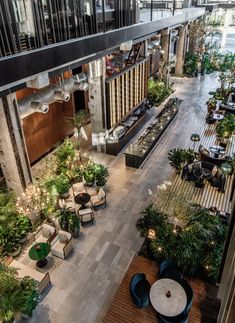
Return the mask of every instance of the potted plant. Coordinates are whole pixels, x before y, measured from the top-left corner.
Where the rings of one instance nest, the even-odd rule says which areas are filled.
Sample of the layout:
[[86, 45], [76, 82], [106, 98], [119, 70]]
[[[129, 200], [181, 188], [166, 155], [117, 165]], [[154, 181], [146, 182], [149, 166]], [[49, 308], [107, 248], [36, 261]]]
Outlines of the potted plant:
[[27, 239], [27, 235], [30, 231], [32, 227], [31, 221], [30, 220], [27, 216], [21, 215], [20, 214], [17, 218], [16, 222], [16, 226], [19, 233], [19, 237], [20, 237], [19, 243], [23, 244]]
[[170, 150], [168, 154], [168, 160], [170, 161], [170, 165], [176, 170], [176, 173], [180, 173], [180, 171], [182, 168], [182, 167], [186, 160], [185, 154], [185, 150], [180, 148], [175, 148], [171, 150]]
[[217, 125], [216, 128], [216, 133], [219, 138], [223, 138], [227, 139], [231, 137], [232, 134], [235, 130], [235, 115], [231, 114], [229, 114], [225, 116], [224, 119], [220, 120]]
[[68, 220], [68, 231], [71, 233], [73, 238], [77, 238], [79, 236], [80, 230], [80, 219], [75, 213], [71, 213]]
[[57, 217], [60, 225], [61, 229], [65, 231], [68, 231], [69, 227], [69, 220], [71, 216], [74, 213], [65, 206], [64, 208], [58, 210], [56, 214]]
[[38, 283], [33, 279], [29, 277], [24, 277], [21, 281], [21, 285], [25, 299], [25, 303], [21, 310], [22, 314], [23, 317], [28, 318], [32, 316], [33, 312], [33, 311], [36, 307], [39, 301], [38, 288]]
[[1, 301], [0, 312], [0, 320], [6, 323], [12, 323], [16, 319], [20, 319], [22, 314], [26, 314], [28, 318], [31, 316], [33, 311], [38, 304], [39, 300], [37, 289], [37, 282], [33, 279], [29, 277], [25, 277], [22, 279], [18, 277], [15, 269], [7, 267], [0, 263], [0, 297]]
[[96, 171], [95, 164], [91, 163], [89, 164], [85, 167], [85, 168], [83, 172], [84, 179], [85, 179], [87, 187], [88, 186], [93, 186], [95, 181], [95, 177]]
[[58, 160], [58, 167], [61, 172], [66, 171], [67, 167], [66, 166], [66, 162], [69, 157], [73, 159], [75, 156], [75, 151], [73, 143], [67, 138], [66, 138], [62, 144], [58, 147], [55, 153], [56, 156]]
[[192, 149], [187, 149], [189, 150], [185, 150], [185, 158], [187, 163], [189, 164], [194, 162], [196, 158], [196, 152]]
[[67, 198], [69, 195], [70, 182], [68, 177], [66, 175], [62, 174], [60, 175], [58, 175], [55, 180], [55, 186], [57, 191], [61, 198]]
[[15, 319], [19, 319], [21, 315], [21, 311], [25, 304], [25, 299], [19, 278], [17, 276], [16, 271], [12, 268], [7, 267], [0, 263], [0, 297], [1, 301], [0, 312], [0, 320], [6, 323], [12, 323]]
[[107, 178], [109, 174], [108, 168], [101, 164], [97, 164], [96, 167], [95, 175], [96, 185], [100, 187], [104, 186], [107, 181]]
[[216, 111], [217, 101], [215, 98], [211, 98], [206, 102], [207, 106], [208, 114], [210, 115], [212, 114], [215, 109]]

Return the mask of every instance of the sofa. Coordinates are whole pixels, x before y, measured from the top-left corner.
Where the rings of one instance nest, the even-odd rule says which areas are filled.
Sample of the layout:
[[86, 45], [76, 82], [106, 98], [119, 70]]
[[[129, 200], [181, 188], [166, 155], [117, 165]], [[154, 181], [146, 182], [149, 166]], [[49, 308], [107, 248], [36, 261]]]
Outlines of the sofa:
[[51, 284], [49, 273], [42, 273], [36, 270], [31, 268], [16, 260], [14, 260], [10, 263], [10, 267], [12, 267], [16, 269], [17, 273], [20, 278], [24, 278], [24, 277], [28, 276], [32, 278], [38, 282], [38, 290], [39, 294], [41, 294], [45, 288]]
[[73, 248], [72, 235], [68, 232], [61, 230], [59, 230], [59, 231], [55, 238], [52, 240], [51, 245], [51, 254], [62, 259], [67, 259], [65, 258], [69, 255]]
[[35, 243], [39, 243], [42, 242], [50, 244], [51, 240], [52, 241], [56, 234], [56, 230], [55, 227], [52, 226], [45, 223], [44, 222], [42, 226], [34, 235], [34, 239]]
[[199, 159], [206, 162], [212, 163], [212, 164], [220, 166], [223, 163], [230, 159], [230, 158], [225, 156], [221, 158], [217, 158], [213, 157], [209, 150], [208, 150], [204, 147], [201, 145], [200, 145], [198, 150], [199, 154]]

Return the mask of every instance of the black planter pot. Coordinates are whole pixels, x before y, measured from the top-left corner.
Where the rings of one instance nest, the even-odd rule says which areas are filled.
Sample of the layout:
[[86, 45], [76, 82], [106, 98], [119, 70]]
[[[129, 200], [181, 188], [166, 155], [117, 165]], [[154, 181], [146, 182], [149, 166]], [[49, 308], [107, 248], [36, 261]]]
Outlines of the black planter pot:
[[64, 220], [60, 221], [60, 224], [61, 230], [66, 231], [68, 231], [68, 222]]
[[202, 69], [201, 72], [201, 76], [204, 76], [206, 73], [206, 69]]
[[195, 72], [195, 77], [198, 77], [199, 73], [199, 71], [197, 69]]

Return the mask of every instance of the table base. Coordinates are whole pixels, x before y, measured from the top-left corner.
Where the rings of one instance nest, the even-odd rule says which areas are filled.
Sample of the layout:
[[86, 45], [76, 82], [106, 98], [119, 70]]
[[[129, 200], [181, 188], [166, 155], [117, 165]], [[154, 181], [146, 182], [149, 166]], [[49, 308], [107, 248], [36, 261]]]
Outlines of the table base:
[[42, 258], [44, 259], [38, 260], [36, 264], [37, 264], [37, 267], [42, 268], [46, 266], [48, 262], [46, 258]]

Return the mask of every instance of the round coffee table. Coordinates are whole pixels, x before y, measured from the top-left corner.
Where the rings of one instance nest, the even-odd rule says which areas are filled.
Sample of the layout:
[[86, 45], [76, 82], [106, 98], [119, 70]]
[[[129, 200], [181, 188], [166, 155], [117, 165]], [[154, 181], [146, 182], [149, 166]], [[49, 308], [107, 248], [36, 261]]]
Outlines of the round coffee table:
[[85, 209], [86, 207], [86, 202], [87, 204], [90, 200], [90, 196], [89, 194], [84, 192], [85, 193], [80, 193], [76, 195], [74, 199], [76, 203], [81, 205], [80, 209]]
[[183, 288], [179, 283], [172, 279], [164, 278], [165, 279], [160, 279], [155, 282], [152, 286], [150, 290], [150, 300], [152, 305], [156, 311], [160, 314], [165, 316], [172, 317], [176, 316], [182, 313], [186, 307], [187, 301], [187, 297], [185, 292]]
[[32, 246], [29, 251], [29, 256], [32, 260], [36, 260], [38, 262], [36, 263], [39, 268], [41, 268], [47, 265], [47, 261], [46, 256], [49, 254], [50, 250], [50, 246], [48, 243], [40, 242], [41, 243], [37, 243]]
[[206, 179], [207, 180], [211, 178], [212, 176], [212, 175], [211, 171], [206, 168], [196, 168], [198, 169], [194, 169], [193, 172], [194, 176], [199, 179], [204, 179], [202, 180]]

